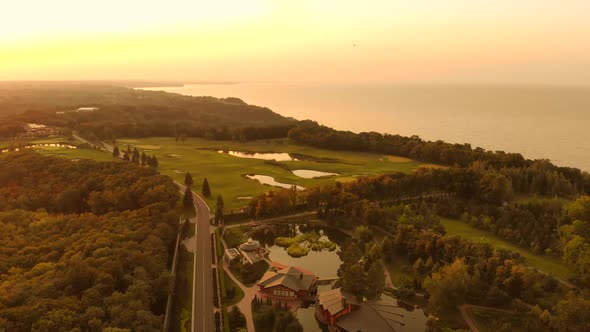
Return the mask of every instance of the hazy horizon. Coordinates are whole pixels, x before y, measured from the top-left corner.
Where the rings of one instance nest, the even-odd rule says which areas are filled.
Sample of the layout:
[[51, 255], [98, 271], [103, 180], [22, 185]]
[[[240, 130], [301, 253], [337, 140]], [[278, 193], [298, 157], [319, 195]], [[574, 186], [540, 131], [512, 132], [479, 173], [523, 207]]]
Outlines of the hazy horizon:
[[165, 2], [126, 1], [122, 3], [111, 0], [95, 3], [61, 0], [45, 3], [26, 0], [14, 4], [0, 14], [0, 30], [8, 32], [0, 36], [0, 78], [7, 80], [145, 80], [333, 83], [338, 82], [421, 84], [525, 84], [590, 86], [590, 22], [587, 18], [590, 2], [576, 0], [567, 2], [522, 0], [505, 3], [459, 0], [441, 2], [430, 0], [407, 2], [376, 0], [360, 3], [331, 1], [301, 1], [295, 4], [266, 0], [244, 2], [235, 0], [209, 1], [174, 0]]

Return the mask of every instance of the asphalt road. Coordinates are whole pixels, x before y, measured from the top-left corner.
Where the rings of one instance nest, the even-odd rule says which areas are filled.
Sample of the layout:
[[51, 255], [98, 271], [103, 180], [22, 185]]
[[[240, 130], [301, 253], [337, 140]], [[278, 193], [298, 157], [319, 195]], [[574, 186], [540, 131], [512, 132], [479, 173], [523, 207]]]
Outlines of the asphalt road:
[[[196, 217], [190, 220], [196, 225], [195, 230], [196, 252], [194, 263], [193, 280], [192, 322], [193, 332], [206, 332], [215, 331], [213, 296], [213, 289], [212, 264], [210, 221], [211, 216], [207, 204], [197, 195], [193, 193], [193, 199], [197, 212]], [[177, 182], [176, 183], [184, 193], [185, 187]]]

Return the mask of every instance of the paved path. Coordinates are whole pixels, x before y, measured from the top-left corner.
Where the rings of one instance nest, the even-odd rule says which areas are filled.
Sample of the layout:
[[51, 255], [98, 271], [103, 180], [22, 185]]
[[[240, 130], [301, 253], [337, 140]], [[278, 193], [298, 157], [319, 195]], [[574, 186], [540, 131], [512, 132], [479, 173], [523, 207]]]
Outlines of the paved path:
[[[229, 276], [234, 282], [234, 283], [244, 291], [244, 298], [239, 302], [236, 305], [244, 315], [246, 319], [248, 332], [255, 332], [255, 328], [253, 320], [251, 304], [254, 298], [258, 291], [256, 284], [250, 287], [246, 287], [241, 281], [236, 278], [230, 270], [228, 265], [224, 259], [220, 264], [222, 264], [227, 276]], [[222, 243], [225, 250], [228, 247], [222, 237]]]
[[481, 309], [500, 312], [507, 313], [513, 313], [517, 312], [513, 310], [499, 308], [482, 306], [467, 304], [461, 304], [463, 305], [459, 305], [459, 309], [465, 321], [468, 325], [471, 331], [475, 332], [479, 332], [479, 330], [473, 321], [468, 311], [468, 310], [473, 309]]
[[[196, 224], [195, 230], [196, 252], [194, 256], [193, 285], [192, 308], [193, 306], [192, 319], [192, 332], [209, 332], [215, 330], [213, 298], [212, 258], [211, 249], [210, 210], [202, 198], [193, 192], [193, 199], [197, 214], [190, 221]], [[183, 191], [187, 189], [185, 186], [177, 182], [174, 183]]]

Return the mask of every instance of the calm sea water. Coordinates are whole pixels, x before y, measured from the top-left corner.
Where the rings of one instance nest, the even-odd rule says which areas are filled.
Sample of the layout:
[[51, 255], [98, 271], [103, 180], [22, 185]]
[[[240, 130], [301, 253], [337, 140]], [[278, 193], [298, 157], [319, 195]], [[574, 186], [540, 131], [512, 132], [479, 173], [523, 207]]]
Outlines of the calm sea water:
[[272, 83], [241, 83], [225, 85], [208, 84], [169, 88], [153, 88], [149, 90], [160, 90], [194, 96], [206, 95], [217, 97], [238, 97], [248, 103], [267, 107], [280, 114], [298, 119], [310, 119], [334, 128], [356, 132], [373, 131], [411, 136], [416, 135], [428, 140], [442, 140], [454, 143], [467, 143], [487, 149], [521, 153], [530, 159], [547, 158], [559, 165], [577, 167], [590, 172], [590, 88], [505, 86], [349, 85], [291, 84]]

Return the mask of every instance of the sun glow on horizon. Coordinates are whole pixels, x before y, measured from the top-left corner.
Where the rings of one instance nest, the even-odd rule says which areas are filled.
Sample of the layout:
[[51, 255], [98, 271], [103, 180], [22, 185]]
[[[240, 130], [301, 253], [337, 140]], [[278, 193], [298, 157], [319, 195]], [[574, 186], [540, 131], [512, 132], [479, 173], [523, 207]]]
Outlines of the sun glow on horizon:
[[590, 9], [590, 2], [574, 0], [570, 2], [521, 0], [503, 4], [480, 1], [454, 0], [445, 1], [423, 0], [410, 2], [378, 0], [363, 2], [324, 0], [320, 1], [305, 0], [295, 3], [267, 0], [243, 1], [237, 0], [105, 1], [97, 2], [58, 0], [50, 2], [25, 0], [5, 6], [0, 17], [0, 79], [119, 79], [337, 81], [412, 81], [525, 82], [590, 84], [590, 22], [586, 16]]

